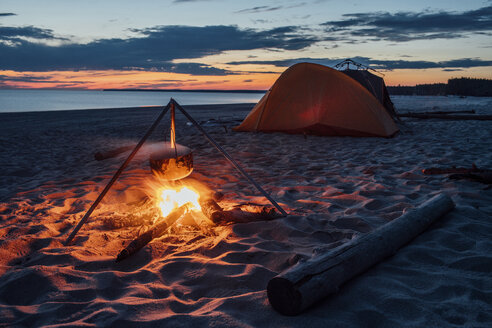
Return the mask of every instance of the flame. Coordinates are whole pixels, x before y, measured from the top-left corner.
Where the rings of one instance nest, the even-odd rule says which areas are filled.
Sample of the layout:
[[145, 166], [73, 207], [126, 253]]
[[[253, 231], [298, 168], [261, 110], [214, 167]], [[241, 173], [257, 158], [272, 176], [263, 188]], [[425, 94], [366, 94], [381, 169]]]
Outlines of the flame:
[[201, 208], [199, 204], [199, 198], [200, 196], [198, 192], [189, 187], [184, 186], [173, 189], [164, 189], [159, 192], [158, 205], [161, 211], [163, 218], [167, 216], [175, 209], [189, 202], [194, 205], [189, 209], [192, 211], [201, 211]]

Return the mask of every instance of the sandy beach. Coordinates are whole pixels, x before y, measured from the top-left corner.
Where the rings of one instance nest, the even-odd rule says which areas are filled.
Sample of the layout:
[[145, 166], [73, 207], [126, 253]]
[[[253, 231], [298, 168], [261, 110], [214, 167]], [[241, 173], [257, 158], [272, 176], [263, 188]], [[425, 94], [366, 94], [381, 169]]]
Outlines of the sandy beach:
[[[137, 143], [159, 112], [159, 108], [104, 109], [0, 114], [0, 327], [66, 327], [70, 326], [127, 327], [490, 327], [492, 323], [492, 190], [489, 185], [467, 180], [453, 180], [444, 175], [423, 175], [422, 169], [433, 167], [467, 167], [492, 168], [492, 126], [490, 121], [452, 121], [405, 119], [399, 126], [401, 131], [393, 138], [318, 137], [275, 133], [239, 133], [231, 131], [250, 111], [254, 104], [185, 106], [193, 117], [281, 204], [290, 216], [273, 220], [211, 227], [208, 234], [184, 222], [125, 261], [114, 263], [117, 253], [137, 235], [143, 227], [110, 228], [105, 222], [141, 215], [134, 210], [148, 190], [150, 176], [148, 156], [167, 135], [168, 119], [161, 124], [105, 198], [70, 246], [62, 246], [72, 228], [82, 217], [128, 154], [101, 161], [94, 160], [94, 153]], [[338, 293], [296, 317], [283, 317], [269, 306], [265, 289], [269, 279], [294, 265], [374, 230], [443, 191], [456, 202], [456, 208], [392, 257], [346, 284]], [[177, 142], [193, 149], [195, 169], [189, 177], [224, 195], [221, 204], [227, 206], [250, 203], [270, 204], [177, 112]], [[408, 110], [430, 110], [437, 105], [409, 101]], [[492, 110], [490, 100], [478, 113]], [[478, 109], [473, 103], [459, 109]]]

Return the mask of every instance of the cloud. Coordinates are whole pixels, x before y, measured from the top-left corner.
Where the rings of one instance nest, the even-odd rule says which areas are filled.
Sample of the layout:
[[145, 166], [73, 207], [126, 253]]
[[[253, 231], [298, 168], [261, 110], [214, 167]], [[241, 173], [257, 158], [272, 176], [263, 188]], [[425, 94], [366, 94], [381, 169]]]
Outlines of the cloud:
[[52, 82], [52, 77], [48, 76], [32, 76], [30, 75], [16, 76], [0, 75], [0, 81], [24, 82], [30, 82], [45, 83]]
[[14, 13], [0, 13], [0, 17], [12, 16], [16, 16], [16, 14]]
[[185, 3], [198, 2], [211, 1], [213, 0], [173, 0], [173, 3]]
[[447, 39], [463, 37], [467, 33], [482, 33], [488, 31], [492, 31], [492, 6], [488, 6], [477, 9], [461, 12], [438, 11], [436, 12], [427, 11], [421, 12], [403, 12], [391, 13], [387, 12], [353, 13], [343, 15], [344, 19], [335, 21], [328, 21], [321, 25], [326, 27], [327, 32], [337, 33], [354, 37], [373, 38], [373, 40], [384, 40], [396, 42], [403, 42], [422, 39]]
[[52, 88], [55, 83], [57, 88], [68, 87], [73, 87], [80, 88], [89, 83], [87, 81], [77, 80], [72, 80], [68, 81], [64, 80], [57, 80], [50, 76], [37, 76], [26, 74], [27, 75], [16, 76], [0, 75], [0, 89], [8, 89], [15, 88], [14, 84], [23, 83], [34, 83], [39, 86], [45, 85], [45, 87]]
[[306, 5], [306, 2], [301, 2], [303, 3], [299, 3], [287, 6], [258, 6], [250, 8], [244, 9], [234, 12], [235, 13], [243, 14], [245, 13], [249, 14], [250, 13], [255, 13], [268, 12], [275, 11], [283, 9], [288, 9], [300, 7]]
[[272, 65], [278, 67], [288, 67], [301, 62], [308, 62], [315, 63], [327, 66], [333, 66], [343, 60], [339, 58], [335, 59], [311, 58], [297, 58], [281, 60], [259, 60], [239, 61], [235, 61], [229, 62], [226, 64], [231, 65], [253, 64], [256, 65]]
[[224, 75], [232, 72], [197, 63], [185, 63], [173, 64], [174, 59], [200, 58], [204, 56], [217, 54], [230, 50], [276, 49], [287, 50], [297, 50], [305, 48], [317, 42], [317, 38], [305, 35], [294, 26], [280, 27], [268, 30], [242, 29], [236, 26], [226, 26], [220, 25], [202, 27], [188, 26], [161, 26], [133, 31], [139, 33], [139, 37], [123, 39], [118, 38], [97, 40], [86, 44], [67, 43], [55, 46], [29, 41], [24, 38], [44, 39], [48, 40], [57, 38], [51, 30], [38, 28], [30, 26], [18, 28], [14, 27], [0, 27], [0, 40], [15, 40], [15, 44], [0, 42], [0, 52], [2, 56], [0, 63], [0, 69], [20, 71], [77, 70], [142, 70], [184, 73], [199, 75]]
[[270, 6], [256, 6], [256, 7], [245, 9], [240, 10], [233, 13], [254, 13], [267, 12], [279, 10], [283, 8], [283, 6], [274, 6], [276, 7]]
[[386, 69], [390, 70], [397, 69], [419, 69], [442, 68], [464, 68], [479, 67], [492, 66], [492, 60], [483, 60], [475, 58], [464, 58], [452, 60], [435, 62], [429, 61], [414, 61], [396, 60], [392, 61], [388, 60], [378, 60], [370, 59], [370, 65], [376, 68], [381, 69]]
[[[476, 58], [464, 58], [438, 62], [428, 61], [391, 60], [379, 60], [366, 57], [354, 57], [353, 60], [375, 69], [383, 70], [406, 69], [427, 69], [436, 68], [451, 69], [492, 66], [492, 60], [483, 60]], [[288, 67], [296, 63], [305, 62], [310, 62], [328, 66], [333, 66], [345, 59], [343, 58], [296, 58], [292, 59], [271, 61], [239, 61], [226, 63], [230, 65], [255, 64], [262, 65], [272, 65], [278, 67]]]
[[28, 38], [42, 40], [58, 40], [65, 39], [60, 37], [56, 37], [51, 29], [45, 29], [39, 28], [32, 26], [16, 27], [0, 26], [0, 41], [10, 41], [17, 42], [23, 39]]

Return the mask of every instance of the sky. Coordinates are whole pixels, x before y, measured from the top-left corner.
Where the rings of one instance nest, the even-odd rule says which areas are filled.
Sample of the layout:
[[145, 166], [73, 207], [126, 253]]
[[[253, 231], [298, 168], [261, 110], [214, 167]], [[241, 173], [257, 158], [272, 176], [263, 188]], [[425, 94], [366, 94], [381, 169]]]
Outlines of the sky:
[[231, 0], [120, 0], [116, 1], [78, 0], [0, 0], [0, 88], [60, 88], [83, 89], [126, 88], [168, 89], [268, 89], [285, 69], [298, 62], [311, 62], [332, 66], [348, 58], [377, 70], [385, 78], [387, 85], [412, 85], [426, 83], [445, 83], [448, 79], [457, 77], [492, 78], [492, 0], [436, 0], [432, 1], [290, 0], [235, 1]]

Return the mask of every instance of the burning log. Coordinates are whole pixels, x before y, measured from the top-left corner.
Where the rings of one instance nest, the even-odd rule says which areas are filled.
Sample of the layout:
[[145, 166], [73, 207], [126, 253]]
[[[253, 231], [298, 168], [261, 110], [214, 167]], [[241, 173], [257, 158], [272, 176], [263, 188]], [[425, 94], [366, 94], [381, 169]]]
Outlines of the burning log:
[[268, 298], [273, 308], [284, 315], [297, 315], [318, 301], [333, 293], [337, 292], [340, 286], [352, 278], [362, 273], [385, 258], [392, 255], [400, 248], [425, 230], [435, 221], [453, 209], [456, 204], [447, 196], [443, 194], [434, 197], [413, 210], [407, 212], [400, 217], [370, 233], [329, 251], [325, 254], [293, 267], [270, 280], [267, 287]]
[[224, 225], [234, 223], [245, 223], [257, 221], [265, 221], [272, 220], [278, 218], [282, 216], [276, 212], [274, 208], [264, 208], [259, 212], [250, 212], [244, 211], [240, 209], [236, 209], [228, 211], [224, 210], [220, 207], [214, 199], [209, 198], [200, 201], [200, 205], [203, 213], [208, 218], [214, 223], [218, 225]]
[[188, 210], [192, 203], [187, 203], [171, 212], [167, 217], [156, 224], [149, 230], [141, 235], [136, 239], [131, 242], [128, 246], [119, 253], [115, 262], [119, 262], [125, 259], [134, 254], [154, 239], [159, 237], [163, 235], [167, 229], [171, 226]]
[[199, 202], [202, 211], [205, 216], [215, 223], [220, 217], [223, 212], [223, 210], [217, 202], [211, 198], [202, 199], [200, 198]]
[[194, 221], [203, 234], [209, 236], [216, 235], [212, 229], [212, 226], [214, 226], [214, 223], [209, 220], [208, 220], [201, 215], [191, 212], [191, 215]]
[[147, 226], [151, 225], [158, 220], [161, 216], [159, 209], [155, 207], [151, 199], [147, 196], [138, 201], [133, 202], [126, 204], [130, 207], [129, 213], [124, 214], [117, 212], [112, 212], [102, 220], [103, 226], [108, 229], [120, 229], [126, 227], [132, 227]]

